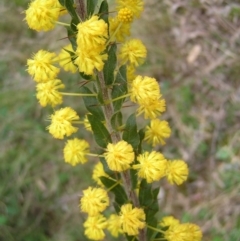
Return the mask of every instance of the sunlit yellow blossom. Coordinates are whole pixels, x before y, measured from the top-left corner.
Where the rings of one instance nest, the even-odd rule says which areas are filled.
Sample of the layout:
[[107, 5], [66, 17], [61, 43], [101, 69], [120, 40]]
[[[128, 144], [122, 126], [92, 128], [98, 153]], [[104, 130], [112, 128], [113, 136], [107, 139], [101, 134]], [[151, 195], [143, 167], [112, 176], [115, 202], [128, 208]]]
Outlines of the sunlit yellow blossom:
[[117, 214], [114, 214], [110, 215], [110, 216], [108, 220], [108, 226], [107, 228], [109, 232], [110, 232], [113, 237], [117, 237], [120, 236], [118, 235], [123, 233], [123, 231], [121, 227], [120, 216], [116, 215]]
[[79, 48], [78, 48], [76, 52], [77, 57], [74, 62], [78, 67], [80, 72], [82, 72], [86, 74], [87, 75], [93, 75], [95, 67], [98, 71], [102, 71], [103, 70], [104, 62], [107, 58], [107, 54], [101, 54], [93, 49], [92, 51], [86, 51], [85, 49]]
[[109, 177], [105, 172], [103, 166], [101, 162], [99, 162], [94, 166], [93, 173], [92, 177], [95, 182], [98, 182], [96, 183], [100, 186], [104, 186], [101, 181], [100, 178], [101, 177]]
[[189, 240], [187, 239], [188, 237], [187, 233], [188, 231], [186, 227], [181, 224], [177, 224], [177, 225], [170, 226], [166, 232], [165, 231], [164, 238], [168, 241], [192, 241], [194, 240]]
[[201, 241], [202, 237], [202, 232], [200, 228], [198, 228], [200, 227], [196, 225], [191, 223], [185, 223], [181, 225], [186, 226], [186, 228], [188, 231], [188, 238], [189, 236], [188, 240], [193, 241]]
[[160, 92], [160, 88], [158, 83], [156, 80], [156, 79], [148, 77], [137, 76], [132, 82], [130, 92], [131, 93], [130, 97], [131, 101], [141, 104], [142, 103], [146, 104], [145, 103], [154, 99], [158, 99], [161, 97]]
[[62, 103], [62, 94], [57, 90], [60, 89], [65, 88], [64, 84], [58, 79], [53, 79], [55, 80], [50, 80], [47, 82], [45, 82], [37, 84], [36, 88], [37, 90], [37, 94], [36, 96], [39, 101], [40, 105], [44, 107], [49, 104], [50, 105], [55, 106]]
[[[77, 26], [78, 31], [77, 38], [77, 43], [80, 48], [87, 48], [89, 50], [97, 48], [97, 50], [100, 46], [104, 46], [106, 42], [108, 35], [108, 26], [106, 22], [98, 17], [99, 16], [93, 15], [89, 20], [82, 22], [80, 22]], [[84, 50], [87, 51], [86, 49]]]
[[167, 169], [166, 172], [166, 176], [170, 184], [174, 184], [175, 183], [178, 185], [182, 184], [183, 182], [187, 180], [188, 174], [189, 172], [187, 164], [182, 160], [175, 160], [171, 161], [168, 161]]
[[167, 161], [164, 156], [161, 153], [154, 151], [150, 152], [145, 152], [137, 157], [139, 164], [137, 164], [133, 165], [133, 168], [138, 170], [138, 176], [145, 179], [149, 183], [160, 180], [166, 173]]
[[126, 170], [130, 168], [130, 164], [134, 161], [134, 154], [132, 146], [126, 142], [122, 140], [115, 144], [110, 143], [108, 144], [106, 152], [104, 154], [105, 157], [108, 165], [111, 170], [116, 171], [122, 171]]
[[133, 20], [133, 13], [130, 9], [126, 8], [123, 8], [119, 10], [118, 15], [117, 17], [120, 22], [127, 23], [131, 23]]
[[32, 59], [28, 59], [27, 62], [28, 69], [27, 70], [28, 72], [33, 78], [36, 82], [46, 82], [50, 80], [55, 79], [60, 70], [60, 69], [56, 67], [51, 63], [53, 63], [53, 59], [57, 56], [55, 55], [57, 54], [42, 50], [39, 50], [33, 57]]
[[141, 13], [143, 10], [143, 0], [119, 0], [115, 1], [117, 2], [117, 8], [118, 10], [125, 7], [129, 8], [133, 13], [135, 17], [139, 17]]
[[151, 120], [150, 124], [151, 125], [146, 127], [145, 138], [143, 139], [155, 146], [160, 143], [160, 144], [164, 145], [165, 144], [165, 140], [164, 139], [169, 137], [171, 133], [171, 130], [167, 121], [162, 121], [158, 119], [153, 119], [155, 120]]
[[146, 119], [155, 119], [161, 115], [166, 109], [166, 104], [164, 99], [157, 99], [153, 100], [149, 100], [145, 102], [141, 103], [141, 104], [137, 110], [138, 115], [142, 114], [143, 112], [145, 120]]
[[176, 219], [172, 216], [168, 216], [164, 217], [160, 223], [161, 226], [164, 227], [168, 227], [172, 226], [177, 225], [180, 223], [179, 220]]
[[111, 41], [113, 41], [124, 42], [126, 37], [130, 35], [130, 23], [123, 23], [118, 20], [118, 18], [109, 18], [109, 29]]
[[89, 114], [86, 114], [83, 121], [84, 126], [86, 130], [92, 132], [91, 124], [90, 123], [87, 116]]
[[55, 26], [55, 22], [57, 21], [62, 9], [62, 7], [60, 4], [56, 4], [57, 0], [35, 0], [30, 3], [28, 8], [25, 12], [26, 16], [25, 20], [27, 21], [29, 28], [33, 29], [37, 31], [48, 31], [54, 28]]
[[86, 141], [75, 138], [71, 140], [68, 140], [64, 148], [64, 156], [65, 162], [69, 163], [73, 166], [74, 166], [79, 163], [85, 164], [83, 163], [87, 162], [86, 154], [89, 153], [89, 143]]
[[146, 47], [143, 44], [139, 39], [133, 39], [126, 42], [121, 46], [119, 54], [119, 57], [123, 65], [124, 64], [129, 63], [135, 66], [138, 66], [143, 63], [146, 57], [147, 53]]
[[178, 224], [170, 226], [167, 231], [166, 230], [164, 236], [167, 241], [201, 241], [202, 237], [202, 233], [200, 229], [197, 225], [188, 223], [184, 223], [186, 224]]
[[138, 235], [139, 231], [139, 229], [143, 229], [145, 226], [145, 214], [142, 208], [132, 208], [132, 204], [126, 204], [121, 207], [120, 218], [120, 222], [122, 226], [123, 232], [127, 233], [129, 235]]
[[95, 216], [99, 214], [101, 212], [105, 210], [108, 205], [109, 207], [109, 198], [107, 194], [107, 191], [101, 188], [97, 188], [89, 187], [88, 189], [84, 190], [83, 191], [83, 196], [80, 201], [80, 208], [82, 212], [85, 212], [89, 214], [89, 216]]
[[71, 57], [71, 54], [67, 51], [74, 52], [72, 48], [72, 45], [70, 44], [66, 46], [62, 48], [62, 49], [58, 56], [58, 61], [60, 65], [65, 71], [70, 71], [68, 72], [75, 73], [77, 71], [77, 67], [73, 64]]
[[104, 231], [102, 230], [107, 228], [107, 220], [103, 215], [99, 215], [91, 217], [93, 216], [88, 217], [86, 221], [85, 221], [83, 225], [85, 229], [84, 233], [87, 237], [88, 238], [94, 240], [100, 240], [104, 239], [105, 235]]
[[69, 107], [64, 107], [66, 108], [62, 108], [59, 110], [55, 111], [55, 113], [50, 116], [51, 122], [51, 123], [47, 128], [52, 135], [56, 138], [59, 139], [63, 139], [65, 135], [68, 136], [69, 136], [74, 133], [79, 129], [73, 126], [72, 127], [72, 122], [78, 120], [79, 120], [79, 116], [77, 114], [73, 109]]

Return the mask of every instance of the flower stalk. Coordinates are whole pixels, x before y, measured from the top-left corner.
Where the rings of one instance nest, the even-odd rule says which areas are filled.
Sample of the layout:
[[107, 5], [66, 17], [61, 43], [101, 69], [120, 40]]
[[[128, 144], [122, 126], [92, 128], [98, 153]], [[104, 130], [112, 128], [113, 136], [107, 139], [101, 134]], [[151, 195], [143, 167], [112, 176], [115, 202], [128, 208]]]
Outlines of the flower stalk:
[[[181, 224], [180, 221], [170, 216], [164, 217], [161, 221], [157, 219], [158, 207], [158, 195], [159, 187], [155, 188], [152, 183], [159, 184], [159, 180], [166, 178], [169, 183], [179, 185], [186, 181], [189, 173], [187, 164], [181, 159], [170, 160], [161, 153], [154, 150], [157, 146], [166, 144], [166, 139], [171, 135], [171, 129], [167, 121], [162, 120], [162, 113], [167, 109], [158, 81], [154, 78], [146, 76], [135, 75], [138, 66], [142, 64], [146, 58], [147, 50], [140, 39], [129, 39], [132, 22], [141, 15], [143, 8], [143, 0], [116, 0], [116, 9], [109, 10], [108, 1], [84, 0], [69, 1], [55, 0], [48, 1], [38, 0], [32, 0], [26, 12], [26, 21], [29, 27], [37, 31], [49, 31], [53, 29], [56, 23], [66, 28], [70, 43], [62, 48], [58, 54], [44, 50], [40, 50], [27, 61], [27, 70], [36, 83], [37, 99], [42, 107], [64, 105], [49, 116], [50, 124], [47, 129], [52, 136], [57, 139], [66, 140], [63, 150], [64, 161], [73, 167], [77, 165], [85, 165], [91, 158], [96, 161], [92, 174], [92, 178], [95, 184], [83, 190], [79, 204], [80, 211], [86, 214], [86, 220], [83, 225], [85, 236], [91, 240], [105, 240], [107, 230], [114, 238], [124, 234], [127, 240], [146, 241], [158, 240], [175, 241], [179, 234], [182, 238], [181, 241], [200, 241], [202, 236], [200, 228], [196, 225], [188, 223]], [[69, 81], [60, 80], [60, 68], [72, 75], [81, 76], [84, 84], [71, 92], [59, 91], [65, 88]], [[63, 96], [82, 97], [86, 112], [83, 118], [71, 107], [64, 107], [65, 102]], [[124, 100], [137, 104], [138, 108], [131, 113], [127, 113], [127, 118], [122, 112]], [[80, 123], [92, 136], [92, 140], [88, 141], [79, 138], [84, 130], [79, 125]], [[64, 14], [69, 14], [71, 18], [71, 24], [63, 24], [58, 19]], [[140, 130], [138, 116], [142, 114], [146, 120], [145, 127]], [[114, 203], [115, 213], [110, 214], [104, 210]], [[111, 199], [109, 193], [113, 194]]]

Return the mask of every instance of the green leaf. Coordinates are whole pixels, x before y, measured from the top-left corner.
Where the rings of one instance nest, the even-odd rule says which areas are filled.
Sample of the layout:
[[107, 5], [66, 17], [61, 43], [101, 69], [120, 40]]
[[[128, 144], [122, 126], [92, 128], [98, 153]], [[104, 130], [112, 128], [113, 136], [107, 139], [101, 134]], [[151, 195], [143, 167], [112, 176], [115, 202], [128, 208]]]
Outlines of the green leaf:
[[75, 33], [70, 27], [67, 27], [67, 32], [68, 38], [71, 44], [74, 51], [76, 50], [77, 46], [76, 40]]
[[80, 22], [77, 14], [75, 9], [73, 0], [65, 0], [64, 3], [64, 5], [73, 19], [73, 22], [77, 24]]
[[[121, 66], [117, 74], [115, 81], [113, 85], [112, 94], [112, 98], [114, 99], [116, 98], [124, 95], [127, 94], [128, 90], [127, 88], [126, 73], [126, 66], [124, 65], [125, 66]], [[121, 109], [122, 105], [125, 100], [125, 98], [123, 98], [113, 102], [113, 104], [115, 112], [116, 112]]]
[[107, 24], [108, 22], [108, 13], [109, 11], [108, 6], [108, 2], [105, 0], [103, 0], [100, 7], [99, 11], [100, 19], [103, 19]]
[[88, 16], [92, 16], [94, 12], [96, 6], [98, 2], [98, 0], [88, 0], [87, 3], [87, 14]]
[[[159, 192], [159, 188], [157, 188], [152, 190], [151, 184], [148, 184], [144, 178], [141, 182], [139, 190], [139, 201], [141, 206], [144, 207], [145, 212], [146, 216], [146, 224], [147, 222], [149, 226], [156, 227], [157, 225], [157, 220], [155, 217], [155, 215], [158, 211], [158, 202], [157, 197]], [[152, 240], [152, 236], [156, 233], [153, 230], [149, 229], [147, 229], [147, 235], [148, 239], [146, 240]]]
[[100, 147], [105, 148], [107, 147], [108, 143], [110, 143], [112, 142], [111, 137], [108, 131], [102, 122], [97, 118], [93, 115], [88, 115], [88, 119], [91, 125], [91, 126], [94, 136], [96, 142]]
[[109, 169], [108, 165], [104, 157], [99, 157], [101, 163], [102, 163], [104, 170], [105, 173], [115, 179], [121, 176], [117, 173]]
[[117, 112], [112, 116], [111, 120], [111, 124], [114, 130], [118, 130], [121, 125], [122, 127], [122, 113], [119, 111]]
[[123, 140], [124, 140], [130, 144], [131, 144], [135, 151], [136, 149], [137, 151], [138, 146], [140, 142], [140, 139], [138, 134], [136, 120], [135, 113], [131, 115], [130, 115], [126, 123], [125, 128], [123, 134]]
[[107, 61], [104, 65], [103, 71], [104, 75], [105, 84], [108, 86], [112, 85], [114, 81], [114, 73], [116, 66], [117, 61], [116, 52], [117, 48], [116, 44], [112, 44], [109, 49], [108, 52], [108, 57]]
[[138, 153], [136, 154], [138, 154], [142, 153], [142, 143], [144, 139], [145, 135], [145, 128], [141, 128], [143, 129], [140, 129], [138, 133], [139, 137], [139, 138]]
[[[100, 122], [105, 120], [105, 118], [102, 110], [96, 97], [94, 96], [85, 96], [87, 97], [83, 97], [84, 102], [87, 110]], [[86, 86], [82, 86], [84, 87], [81, 87], [80, 92], [84, 94], [93, 94]]]
[[114, 180], [110, 179], [106, 177], [100, 177], [100, 178], [102, 182], [108, 190], [109, 188], [111, 193], [112, 192], [113, 192], [115, 196], [115, 201], [118, 205], [120, 207], [125, 203], [128, 201], [127, 195], [126, 194], [122, 186]]

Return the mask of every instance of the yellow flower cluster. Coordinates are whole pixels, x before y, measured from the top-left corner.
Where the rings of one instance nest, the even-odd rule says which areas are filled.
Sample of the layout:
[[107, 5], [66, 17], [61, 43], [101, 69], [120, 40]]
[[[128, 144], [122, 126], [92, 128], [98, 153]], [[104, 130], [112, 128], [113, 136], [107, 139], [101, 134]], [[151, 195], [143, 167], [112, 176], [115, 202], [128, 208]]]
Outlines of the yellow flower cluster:
[[64, 107], [66, 108], [62, 108], [50, 116], [51, 123], [47, 128], [52, 135], [56, 138], [59, 139], [63, 139], [65, 135], [68, 136], [69, 136], [74, 133], [79, 129], [77, 127], [72, 126], [73, 121], [79, 120], [79, 116], [77, 114], [73, 109], [69, 107]]
[[170, 216], [163, 218], [162, 222], [160, 222], [161, 227], [166, 228], [168, 229], [165, 231], [164, 232], [164, 238], [168, 241], [201, 241], [202, 237], [202, 233], [200, 229], [197, 225], [190, 223], [180, 223], [179, 220], [178, 220], [171, 216]]
[[138, 112], [139, 116], [140, 114], [144, 113], [144, 118], [148, 118], [153, 119], [157, 118], [161, 113], [165, 111], [166, 107], [165, 106], [165, 100], [161, 99], [160, 87], [156, 79], [148, 77], [137, 76], [132, 82], [131, 85], [130, 93], [130, 97], [132, 101], [139, 104]]
[[80, 72], [82, 72], [88, 75], [93, 75], [95, 68], [100, 72], [103, 68], [104, 64], [104, 60], [107, 60], [107, 55], [104, 51], [106, 47], [106, 43], [108, 36], [108, 28], [107, 24], [101, 18], [100, 20], [98, 16], [94, 15], [88, 20], [77, 25], [78, 32], [77, 37], [77, 43], [76, 58], [74, 62], [78, 67]]
[[65, 10], [60, 4], [58, 0], [35, 0], [30, 3], [30, 4], [27, 10], [25, 11], [26, 17], [25, 19], [28, 24], [29, 28], [30, 28], [37, 31], [48, 31], [54, 28], [55, 26], [56, 21], [58, 20], [59, 16], [66, 12]]
[[[143, 0], [116, 0], [116, 17], [107, 17], [110, 13], [101, 12], [83, 17], [81, 21], [74, 19], [77, 23], [72, 27], [73, 22], [68, 27], [74, 33], [71, 37], [71, 43], [62, 48], [58, 55], [41, 49], [27, 61], [27, 71], [37, 83], [36, 88], [37, 92], [36, 96], [41, 106], [51, 105], [53, 107], [63, 103], [63, 95], [87, 96], [87, 94], [60, 92], [66, 87], [58, 77], [61, 68], [73, 74], [77, 72], [89, 81], [84, 81], [84, 85], [90, 83], [92, 94], [97, 101], [99, 100], [99, 105], [94, 104], [89, 106], [85, 103], [89, 113], [87, 113], [82, 122], [76, 111], [69, 107], [64, 107], [57, 110], [48, 118], [51, 122], [47, 129], [54, 138], [63, 139], [70, 136], [78, 131], [76, 124], [82, 123], [95, 137], [96, 142], [102, 147], [98, 154], [90, 154], [90, 145], [87, 141], [76, 137], [67, 140], [63, 152], [65, 162], [73, 166], [88, 162], [87, 156], [99, 156], [101, 161], [94, 166], [92, 177], [97, 186], [85, 189], [79, 203], [80, 211], [88, 215], [84, 225], [86, 237], [93, 240], [103, 240], [106, 236], [105, 232], [106, 228], [115, 238], [124, 233], [129, 236], [146, 235], [146, 228], [150, 228], [146, 222], [149, 218], [148, 207], [142, 207], [141, 192], [137, 193], [133, 191], [136, 187], [134, 181], [142, 184], [155, 182], [165, 177], [170, 184], [180, 185], [187, 180], [189, 172], [187, 164], [182, 160], [167, 160], [163, 154], [152, 149], [147, 151], [139, 144], [146, 142], [153, 147], [165, 144], [165, 140], [171, 136], [171, 130], [167, 121], [158, 119], [166, 109], [165, 101], [162, 97], [160, 86], [156, 79], [151, 77], [136, 75], [136, 67], [144, 63], [147, 55], [146, 46], [138, 39], [126, 39], [130, 34], [130, 26], [134, 19], [140, 16], [143, 9]], [[128, 98], [138, 105], [136, 113], [137, 116], [143, 114], [145, 119], [150, 119], [149, 124], [139, 132], [136, 124], [127, 121], [126, 125], [119, 124], [118, 129], [113, 125], [116, 108], [111, 102], [114, 88], [116, 92], [117, 78], [126, 65], [126, 81], [123, 73], [122, 77], [127, 90], [123, 96], [117, 96], [112, 101]], [[33, 0], [26, 11], [26, 21], [31, 29], [47, 31], [54, 27], [60, 15], [66, 12], [65, 8], [61, 6], [58, 0]], [[170, 216], [165, 218], [158, 224], [162, 228], [161, 233], [165, 241], [200, 241], [202, 236], [200, 228], [196, 225], [188, 223], [182, 224], [176, 219]], [[112, 214], [107, 218], [103, 213], [110, 204], [109, 191], [113, 191], [116, 196], [116, 206], [117, 214]], [[131, 140], [131, 132], [127, 124], [134, 125], [134, 135], [138, 135], [135, 142]], [[117, 198], [118, 190], [122, 195], [122, 201], [118, 203]], [[104, 121], [98, 117], [103, 115], [110, 120]], [[76, 11], [76, 17], [79, 9], [73, 5], [72, 11]], [[117, 49], [115, 46], [120, 46], [113, 55], [111, 51]], [[137, 143], [138, 137], [142, 137], [141, 143]], [[107, 81], [112, 84], [102, 87]], [[107, 130], [103, 129], [103, 122]], [[107, 61], [106, 69], [103, 67]], [[152, 200], [153, 204], [158, 200]], [[98, 125], [95, 126], [94, 119]], [[135, 174], [133, 179], [131, 173]], [[110, 56], [108, 61], [108, 51]], [[96, 111], [91, 111], [96, 107]], [[102, 146], [98, 143], [102, 141]], [[160, 231], [154, 227], [155, 231]]]

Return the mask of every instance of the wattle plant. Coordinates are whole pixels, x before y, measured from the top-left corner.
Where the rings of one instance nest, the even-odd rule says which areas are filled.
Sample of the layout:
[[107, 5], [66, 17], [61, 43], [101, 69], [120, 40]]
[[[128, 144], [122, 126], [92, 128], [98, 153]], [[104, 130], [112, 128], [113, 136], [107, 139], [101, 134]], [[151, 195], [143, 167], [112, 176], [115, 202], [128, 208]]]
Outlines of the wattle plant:
[[[171, 132], [168, 122], [160, 119], [161, 115], [166, 109], [166, 104], [162, 96], [159, 84], [156, 79], [146, 76], [136, 75], [136, 68], [144, 62], [147, 52], [146, 48], [140, 39], [131, 39], [131, 23], [142, 14], [143, 7], [143, 0], [116, 0], [114, 9], [109, 9], [108, 1], [104, 0], [64, 0], [33, 0], [25, 12], [25, 19], [29, 27], [37, 31], [48, 31], [53, 29], [56, 24], [61, 24], [68, 37], [69, 43], [57, 54], [44, 50], [40, 50], [27, 61], [27, 70], [36, 83], [37, 98], [41, 106], [51, 105], [54, 109], [54, 113], [49, 118], [50, 123], [47, 129], [54, 138], [66, 140], [66, 144], [63, 151], [64, 160], [72, 166], [83, 165], [87, 162], [89, 156], [94, 157], [95, 161], [92, 177], [96, 183], [94, 187], [89, 187], [82, 191], [82, 196], [80, 200], [80, 211], [86, 213], [86, 220], [83, 224], [86, 237], [92, 240], [104, 240], [107, 229], [114, 238], [124, 234], [128, 241], [136, 240], [143, 241], [157, 240], [176, 241], [200, 241], [202, 237], [201, 229], [196, 225], [189, 223], [182, 223], [170, 215], [158, 220], [159, 207], [157, 198], [159, 191], [159, 180], [166, 178], [170, 184], [180, 185], [187, 180], [189, 171], [186, 163], [182, 160], [169, 160], [155, 148], [159, 145], [164, 145]], [[61, 68], [70, 74], [78, 75], [83, 84], [73, 93], [64, 92], [65, 85], [58, 77]], [[65, 107], [63, 99], [66, 94], [75, 98], [83, 98], [86, 109], [86, 115], [82, 117], [71, 107]], [[81, 124], [85, 127], [86, 131], [90, 131], [95, 142], [95, 146], [80, 138]], [[127, 118], [123, 117], [122, 110], [127, 105], [135, 106], [133, 113], [129, 113]], [[71, 18], [71, 23], [63, 23], [58, 21], [61, 15], [69, 14]], [[145, 120], [143, 128], [139, 128], [138, 116], [144, 115]], [[116, 212], [109, 214], [113, 209], [109, 209], [107, 216], [105, 211], [111, 204]], [[110, 191], [113, 195], [113, 199], [108, 198]]]

